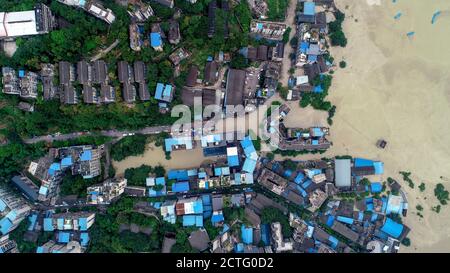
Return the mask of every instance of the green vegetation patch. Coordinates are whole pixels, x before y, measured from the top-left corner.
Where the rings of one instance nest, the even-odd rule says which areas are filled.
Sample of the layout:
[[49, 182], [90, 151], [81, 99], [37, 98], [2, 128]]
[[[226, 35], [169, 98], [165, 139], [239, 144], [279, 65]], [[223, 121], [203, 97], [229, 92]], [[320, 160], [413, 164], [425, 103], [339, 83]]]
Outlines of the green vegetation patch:
[[268, 10], [267, 14], [268, 20], [275, 21], [281, 21], [285, 20], [286, 10], [289, 4], [289, 0], [267, 0]]
[[288, 216], [284, 215], [281, 211], [273, 207], [263, 208], [261, 215], [261, 222], [265, 224], [270, 224], [274, 222], [279, 222], [281, 225], [282, 229], [282, 233], [285, 238], [291, 237], [292, 235], [292, 229], [289, 223], [289, 221]]
[[438, 183], [435, 188], [434, 191], [434, 193], [441, 205], [447, 205], [447, 201], [449, 201], [449, 192], [447, 191], [442, 183]]
[[402, 171], [400, 172], [399, 172], [402, 176], [404, 181], [408, 183], [408, 185], [410, 188], [414, 188], [414, 183], [410, 177], [411, 173], [412, 172], [408, 172]]
[[124, 175], [127, 180], [128, 185], [139, 186], [145, 186], [147, 176], [148, 178], [150, 174], [152, 174], [156, 177], [162, 177], [164, 176], [166, 172], [163, 166], [159, 166], [153, 167], [146, 165], [142, 165], [139, 167], [126, 169]]
[[147, 136], [138, 134], [139, 135], [128, 136], [123, 138], [112, 146], [111, 151], [111, 157], [116, 161], [120, 161], [124, 159], [129, 156], [135, 156], [140, 155], [144, 153], [147, 142]]
[[338, 10], [334, 14], [336, 18], [336, 20], [330, 23], [329, 26], [329, 35], [331, 42], [332, 46], [338, 46], [345, 47], [347, 44], [347, 39], [344, 32], [343, 33], [342, 24], [345, 18], [345, 14]]

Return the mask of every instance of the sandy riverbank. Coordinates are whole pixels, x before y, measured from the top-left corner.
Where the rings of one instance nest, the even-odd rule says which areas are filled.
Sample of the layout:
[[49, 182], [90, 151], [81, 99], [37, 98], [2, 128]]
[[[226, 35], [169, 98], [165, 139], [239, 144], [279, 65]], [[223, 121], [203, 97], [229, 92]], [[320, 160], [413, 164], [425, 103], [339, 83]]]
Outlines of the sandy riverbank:
[[[397, 179], [407, 191], [410, 210], [405, 222], [412, 230], [409, 236], [413, 246], [401, 250], [405, 252], [418, 252], [427, 251], [446, 252], [450, 251], [450, 208], [444, 206], [438, 215], [430, 209], [438, 203], [433, 194], [434, 184], [443, 183], [449, 190], [450, 180], [441, 178], [450, 177], [449, 159], [450, 155], [450, 127], [448, 119], [450, 115], [450, 52], [447, 45], [450, 41], [449, 17], [441, 17], [435, 25], [431, 25], [431, 17], [435, 11], [448, 9], [448, 0], [427, 1], [417, 0], [403, 1], [393, 4], [391, 0], [373, 1], [336, 0], [338, 6], [347, 16], [344, 25], [344, 30], [348, 38], [347, 48], [332, 48], [332, 54], [338, 62], [345, 58], [348, 68], [338, 70], [335, 74], [329, 98], [338, 108], [331, 131], [330, 139], [335, 144], [324, 156], [348, 154], [381, 160], [385, 162], [385, 178], [391, 176]], [[412, 191], [401, 179], [398, 172], [403, 170], [411, 171], [416, 187]], [[375, 144], [380, 137], [389, 141], [386, 150], [376, 149]], [[416, 215], [418, 203], [424, 207], [423, 219]], [[421, 194], [417, 186], [424, 181], [426, 185], [426, 191]], [[415, 38], [407, 39], [406, 32], [415, 31]], [[400, 11], [403, 16], [397, 21], [392, 18]], [[309, 155], [298, 157], [303, 159], [315, 157]]]

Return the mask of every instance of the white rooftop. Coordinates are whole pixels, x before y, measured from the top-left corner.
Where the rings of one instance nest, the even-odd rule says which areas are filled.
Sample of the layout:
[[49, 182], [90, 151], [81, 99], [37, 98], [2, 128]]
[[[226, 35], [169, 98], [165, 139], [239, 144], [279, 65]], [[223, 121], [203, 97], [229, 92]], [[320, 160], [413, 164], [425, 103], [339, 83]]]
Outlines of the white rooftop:
[[3, 12], [0, 13], [0, 38], [9, 37], [23, 36], [34, 35], [38, 34], [36, 26], [36, 19], [35, 12], [33, 9], [32, 11], [12, 12], [9, 13]]

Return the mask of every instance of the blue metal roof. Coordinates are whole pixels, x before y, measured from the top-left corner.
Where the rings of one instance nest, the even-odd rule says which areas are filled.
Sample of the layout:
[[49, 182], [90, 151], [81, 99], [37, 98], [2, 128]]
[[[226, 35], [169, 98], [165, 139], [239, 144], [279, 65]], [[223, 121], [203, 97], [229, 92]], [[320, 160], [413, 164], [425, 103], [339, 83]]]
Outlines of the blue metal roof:
[[308, 61], [311, 62], [316, 62], [318, 57], [317, 55], [308, 55]]
[[28, 227], [28, 231], [33, 231], [35, 227], [37, 219], [37, 214], [33, 214], [28, 217], [29, 223], [30, 223]]
[[248, 173], [253, 173], [256, 167], [256, 163], [257, 163], [256, 161], [249, 158], [247, 158], [244, 163], [244, 164], [242, 168], [242, 170]]
[[193, 209], [195, 214], [198, 214], [203, 213], [203, 205], [202, 200], [198, 199], [200, 200], [195, 201], [193, 204]]
[[312, 180], [308, 179], [301, 185], [302, 187], [302, 188], [306, 189], [312, 184]]
[[302, 41], [300, 44], [299, 48], [299, 52], [302, 53], [306, 54], [307, 51], [309, 47], [309, 43], [307, 42]]
[[68, 157], [63, 158], [61, 162], [61, 167], [67, 167], [72, 165], [73, 164], [72, 159], [72, 157], [70, 156], [66, 156]]
[[236, 155], [232, 156], [228, 156], [227, 158], [228, 160], [228, 164], [230, 167], [239, 166], [239, 157]]
[[78, 222], [79, 224], [79, 229], [82, 231], [86, 231], [88, 229], [87, 224], [87, 218], [79, 218]]
[[241, 234], [242, 240], [244, 244], [252, 244], [253, 242], [253, 229], [250, 227], [246, 228], [245, 225], [242, 225], [241, 228]]
[[215, 212], [212, 216], [211, 220], [213, 225], [217, 223], [223, 222], [224, 221], [224, 217], [222, 213], [218, 213], [217, 215]]
[[87, 150], [85, 151], [81, 154], [80, 159], [82, 161], [88, 161], [92, 159], [92, 152], [91, 150]]
[[316, 85], [318, 86], [314, 86], [313, 92], [316, 93], [322, 93], [324, 91], [321, 85]]
[[338, 239], [333, 236], [330, 235], [328, 239], [332, 248], [335, 249], [336, 249], [339, 242]]
[[370, 189], [372, 193], [378, 193], [382, 191], [382, 184], [379, 182], [373, 182], [375, 183], [371, 183], [370, 187], [371, 187]]
[[211, 205], [211, 196], [209, 194], [205, 194], [201, 196], [203, 204], [204, 205]]
[[317, 127], [315, 127], [311, 130], [313, 130], [313, 135], [317, 137], [323, 137], [324, 135], [324, 133], [321, 128]]
[[163, 97], [170, 97], [171, 95], [172, 90], [172, 86], [169, 84], [165, 85], [165, 87], [163, 93]]
[[180, 137], [178, 138], [169, 138], [165, 139], [165, 150], [168, 152], [172, 151], [172, 146], [179, 145], [185, 145], [187, 150], [189, 150], [193, 148], [192, 143], [192, 138], [190, 137]]
[[162, 100], [163, 92], [164, 88], [164, 84], [160, 83], [157, 83], [155, 94], [155, 98], [158, 100]]
[[173, 183], [172, 188], [172, 192], [184, 192], [189, 191], [189, 182], [176, 182], [178, 183]]
[[392, 220], [391, 218], [387, 217], [385, 222], [381, 229], [383, 232], [395, 238], [399, 238], [403, 231], [403, 225]]
[[166, 181], [165, 182], [165, 177], [157, 177], [155, 180], [155, 184], [158, 185], [165, 185]]
[[151, 46], [154, 47], [158, 47], [162, 46], [162, 41], [160, 33], [157, 33], [153, 32], [150, 34]]
[[344, 223], [351, 225], [353, 224], [353, 219], [348, 217], [341, 216], [337, 216], [336, 219], [337, 220]]
[[376, 175], [380, 175], [384, 173], [384, 166], [383, 162], [377, 161], [373, 163], [373, 165], [375, 169], [375, 173]]
[[70, 233], [66, 232], [59, 232], [57, 238], [58, 238], [58, 242], [61, 243], [68, 243], [70, 240]]
[[54, 231], [53, 223], [52, 222], [52, 218], [44, 218], [43, 224], [44, 226], [44, 231]]
[[304, 10], [303, 14], [306, 15], [313, 15], [311, 16], [315, 15], [315, 3], [313, 2], [304, 2]]
[[64, 218], [58, 218], [57, 221], [57, 229], [62, 230], [64, 229]]
[[41, 186], [39, 190], [39, 194], [46, 196], [48, 192], [48, 188], [44, 186]]
[[242, 253], [244, 250], [244, 245], [241, 243], [239, 243], [235, 245], [235, 252], [238, 253]]
[[329, 216], [328, 217], [326, 225], [330, 227], [333, 225], [335, 218], [335, 217], [331, 215]]
[[83, 247], [86, 247], [88, 245], [90, 238], [89, 239], [89, 234], [84, 232], [85, 233], [81, 233], [80, 236], [80, 238], [81, 242], [80, 242]]
[[0, 233], [3, 235], [8, 233], [13, 225], [13, 224], [10, 219], [6, 218], [1, 219], [0, 222]]
[[354, 162], [355, 167], [366, 167], [373, 166], [374, 162], [371, 160], [360, 158], [356, 158], [355, 157]]
[[0, 200], [0, 212], [3, 212], [6, 208], [6, 204], [1, 198]]
[[267, 224], [262, 224], [260, 225], [261, 235], [261, 240], [264, 244], [266, 246], [270, 245], [270, 226]]
[[199, 172], [198, 175], [198, 177], [202, 179], [206, 178], [206, 172]]
[[183, 218], [183, 226], [190, 226], [203, 227], [203, 217], [200, 215], [184, 215]]
[[282, 174], [286, 177], [290, 177], [292, 175], [292, 171], [290, 170], [285, 170], [284, 174]]
[[176, 179], [178, 181], [185, 181], [189, 180], [189, 175], [187, 170], [170, 170], [168, 173], [168, 179]]

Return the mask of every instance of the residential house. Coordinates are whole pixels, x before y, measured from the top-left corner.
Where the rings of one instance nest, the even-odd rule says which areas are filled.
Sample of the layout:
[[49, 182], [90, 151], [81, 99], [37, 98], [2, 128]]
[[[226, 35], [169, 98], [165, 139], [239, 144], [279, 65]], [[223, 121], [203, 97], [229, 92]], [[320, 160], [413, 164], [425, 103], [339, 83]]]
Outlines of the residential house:
[[122, 92], [123, 98], [125, 102], [130, 103], [134, 102], [136, 99], [136, 89], [133, 84], [134, 82], [134, 72], [133, 67], [131, 67], [128, 63], [124, 61], [120, 61], [118, 64], [118, 78], [119, 80], [122, 84]]
[[144, 62], [140, 61], [136, 61], [134, 64], [134, 70], [135, 82], [139, 84], [139, 96], [140, 100], [145, 101], [151, 100], [150, 99], [150, 94], [148, 88], [147, 81], [146, 83], [147, 68]]
[[92, 204], [108, 204], [112, 201], [117, 198], [122, 194], [123, 194], [127, 185], [127, 179], [122, 178], [120, 179], [110, 179], [106, 180], [101, 184], [94, 185], [87, 188], [87, 203]]
[[54, 98], [58, 95], [58, 91], [56, 85], [55, 87], [54, 80], [55, 68], [53, 64], [41, 64], [41, 78], [43, 86], [43, 94], [44, 100], [50, 100]]
[[14, 176], [11, 180], [12, 184], [20, 190], [24, 196], [32, 202], [36, 202], [38, 200], [38, 196], [39, 188], [36, 184], [27, 177], [23, 175], [19, 175], [21, 176]]
[[180, 33], [179, 24], [176, 20], [170, 20], [169, 25], [168, 39], [171, 44], [177, 44], [181, 41], [181, 37]]
[[169, 58], [172, 63], [176, 66], [177, 66], [184, 60], [190, 57], [191, 55], [191, 53], [185, 49], [184, 48], [180, 48], [178, 49], [169, 55]]
[[13, 230], [30, 214], [31, 208], [25, 200], [25, 199], [17, 195], [5, 187], [0, 185], [0, 235], [4, 235], [7, 234]]
[[65, 230], [82, 231], [86, 231], [94, 224], [95, 220], [95, 213], [91, 212], [81, 211], [79, 212], [70, 212], [55, 214], [51, 214], [44, 217], [43, 222], [43, 230], [46, 231]]
[[204, 77], [204, 81], [205, 85], [214, 85], [217, 81], [219, 77], [219, 64], [215, 61], [210, 61], [206, 63], [205, 68]]
[[283, 35], [287, 29], [287, 28], [286, 24], [277, 22], [264, 21], [256, 20], [252, 20], [251, 22], [250, 29], [250, 33], [258, 38], [264, 38], [268, 40], [281, 41], [283, 37]]

